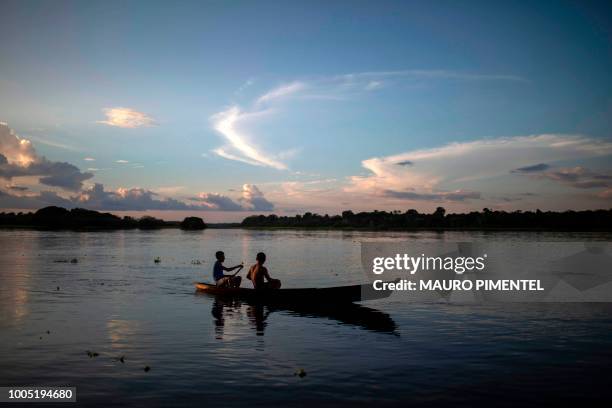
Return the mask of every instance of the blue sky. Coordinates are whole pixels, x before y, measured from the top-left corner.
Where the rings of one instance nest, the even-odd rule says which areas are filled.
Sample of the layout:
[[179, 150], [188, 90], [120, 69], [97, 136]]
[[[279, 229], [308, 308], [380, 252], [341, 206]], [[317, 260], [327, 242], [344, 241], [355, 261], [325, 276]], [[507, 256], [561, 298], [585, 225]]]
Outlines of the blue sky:
[[[83, 183], [40, 183], [45, 167], [4, 171], [2, 208], [31, 207], [54, 202], [111, 210], [156, 211], [167, 219], [181, 212], [207, 211], [207, 219], [241, 219], [247, 213], [273, 210], [281, 214], [307, 210], [336, 213], [344, 209], [430, 209], [440, 205], [459, 211], [487, 207], [510, 209], [610, 208], [610, 168], [612, 113], [612, 13], [609, 4], [590, 2], [340, 2], [51, 2], [7, 1], [0, 19], [0, 120], [7, 123], [3, 147], [8, 165], [31, 165], [11, 157], [12, 137], [30, 140], [32, 162], [69, 163], [78, 169], [61, 175]], [[90, 191], [96, 183], [104, 185], [97, 195]], [[516, 171], [543, 163], [541, 170]]]

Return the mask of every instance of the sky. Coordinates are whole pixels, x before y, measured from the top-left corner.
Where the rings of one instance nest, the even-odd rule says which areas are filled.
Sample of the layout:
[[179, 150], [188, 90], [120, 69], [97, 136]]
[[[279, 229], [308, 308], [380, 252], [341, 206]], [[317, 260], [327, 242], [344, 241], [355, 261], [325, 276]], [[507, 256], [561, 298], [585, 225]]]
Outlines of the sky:
[[238, 221], [251, 214], [339, 213], [348, 209], [355, 211], [415, 209], [428, 212], [441, 205], [451, 212], [479, 210], [552, 210], [612, 208], [612, 8], [609, 2], [371, 1], [209, 1], [184, 2], [4, 1], [0, 20], [0, 210], [31, 210], [50, 205], [87, 208], [130, 215], [149, 214], [171, 220], [194, 214], [212, 222]]

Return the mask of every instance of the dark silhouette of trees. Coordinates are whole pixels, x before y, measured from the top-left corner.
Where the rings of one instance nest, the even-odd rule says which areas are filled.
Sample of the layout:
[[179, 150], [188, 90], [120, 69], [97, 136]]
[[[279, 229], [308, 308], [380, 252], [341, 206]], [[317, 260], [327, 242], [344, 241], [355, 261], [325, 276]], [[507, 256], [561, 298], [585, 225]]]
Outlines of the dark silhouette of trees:
[[459, 214], [446, 214], [446, 210], [442, 207], [438, 207], [432, 214], [423, 214], [413, 209], [404, 212], [396, 211], [389, 212], [383, 211], [361, 212], [356, 214], [351, 211], [344, 211], [339, 215], [321, 215], [308, 212], [302, 215], [291, 216], [263, 215], [250, 216], [244, 219], [240, 226], [247, 227], [309, 228], [402, 230], [419, 229], [455, 229], [556, 230], [589, 231], [612, 231], [612, 210], [576, 211], [555, 212], [531, 211], [516, 211], [512, 212], [500, 211], [493, 211], [487, 208], [480, 212], [474, 212]]
[[202, 230], [206, 228], [207, 227], [205, 223], [202, 219], [203, 218], [195, 217], [187, 217], [180, 223], [180, 228], [186, 230]]
[[165, 221], [148, 216], [137, 219], [127, 216], [122, 218], [112, 214], [77, 208], [69, 210], [60, 207], [50, 206], [41, 209], [33, 213], [0, 213], [0, 226], [23, 227], [33, 227], [49, 229], [128, 229], [132, 228], [151, 229], [177, 226], [178, 223]]
[[[404, 212], [398, 211], [376, 211], [355, 213], [349, 210], [343, 212], [339, 215], [321, 215], [310, 212], [295, 216], [257, 215], [246, 217], [239, 226], [250, 228], [309, 228], [399, 230], [429, 229], [434, 230], [452, 229], [511, 230], [554, 230], [577, 231], [612, 231], [612, 209], [606, 210], [554, 212], [548, 211], [496, 211], [486, 208], [480, 212], [476, 211], [458, 214], [447, 214], [445, 208], [439, 207], [433, 213], [427, 214], [411, 209]], [[148, 216], [138, 219], [127, 216], [121, 218], [112, 214], [77, 208], [70, 210], [54, 206], [43, 208], [33, 213], [0, 213], [0, 226], [21, 227], [32, 227], [50, 229], [127, 229], [131, 228], [148, 229], [175, 227], [186, 229], [203, 229], [208, 227], [200, 217], [187, 217], [181, 222], [166, 221]]]

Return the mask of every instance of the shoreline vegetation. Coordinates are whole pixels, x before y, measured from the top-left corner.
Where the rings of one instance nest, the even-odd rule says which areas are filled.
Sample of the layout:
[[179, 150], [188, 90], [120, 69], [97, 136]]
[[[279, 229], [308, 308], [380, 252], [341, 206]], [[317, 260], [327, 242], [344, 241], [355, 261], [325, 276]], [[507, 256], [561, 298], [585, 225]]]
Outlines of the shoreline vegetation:
[[433, 213], [427, 214], [413, 210], [388, 212], [384, 211], [360, 212], [345, 211], [340, 215], [321, 215], [308, 212], [302, 215], [288, 216], [279, 216], [274, 214], [248, 216], [240, 223], [207, 224], [200, 217], [188, 217], [181, 221], [167, 221], [148, 216], [137, 218], [128, 216], [120, 217], [113, 214], [77, 208], [70, 210], [59, 207], [52, 206], [43, 208], [35, 212], [21, 213], [0, 213], [0, 228], [22, 228], [87, 230], [146, 229], [177, 228], [185, 230], [202, 230], [208, 228], [283, 229], [342, 230], [379, 230], [400, 231], [423, 230], [489, 230], [493, 231], [510, 230], [549, 231], [612, 231], [612, 209], [606, 210], [568, 211], [563, 212], [541, 211], [493, 211], [486, 208], [481, 211], [457, 214], [446, 214], [445, 208], [439, 207]]

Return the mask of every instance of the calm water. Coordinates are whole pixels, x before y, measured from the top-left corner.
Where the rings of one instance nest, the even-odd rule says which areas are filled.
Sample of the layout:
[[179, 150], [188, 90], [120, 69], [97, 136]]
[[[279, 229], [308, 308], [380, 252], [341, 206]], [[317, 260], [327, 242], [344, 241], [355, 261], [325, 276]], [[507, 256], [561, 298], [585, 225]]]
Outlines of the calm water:
[[[612, 332], [612, 307], [600, 304], [470, 306], [439, 303], [411, 304], [392, 298], [327, 313], [304, 310], [275, 310], [236, 303], [221, 303], [208, 296], [194, 294], [192, 281], [210, 279], [214, 251], [224, 249], [227, 255], [226, 265], [252, 261], [257, 250], [267, 252], [271, 275], [282, 279], [285, 287], [326, 286], [361, 282], [360, 242], [364, 240], [545, 240], [602, 239], [601, 235], [577, 235], [518, 233], [384, 233], [213, 230], [201, 232], [164, 231], [56, 232], [0, 230], [0, 385], [76, 385], [80, 404], [104, 406], [186, 406], [196, 404], [210, 406], [343, 405], [427, 405], [470, 406], [480, 403], [510, 405], [518, 401], [540, 401], [562, 397], [567, 401], [611, 400]], [[293, 374], [301, 367], [307, 374], [303, 379]], [[100, 354], [94, 358], [87, 357], [87, 350]], [[64, 262], [76, 258], [78, 263]]]

